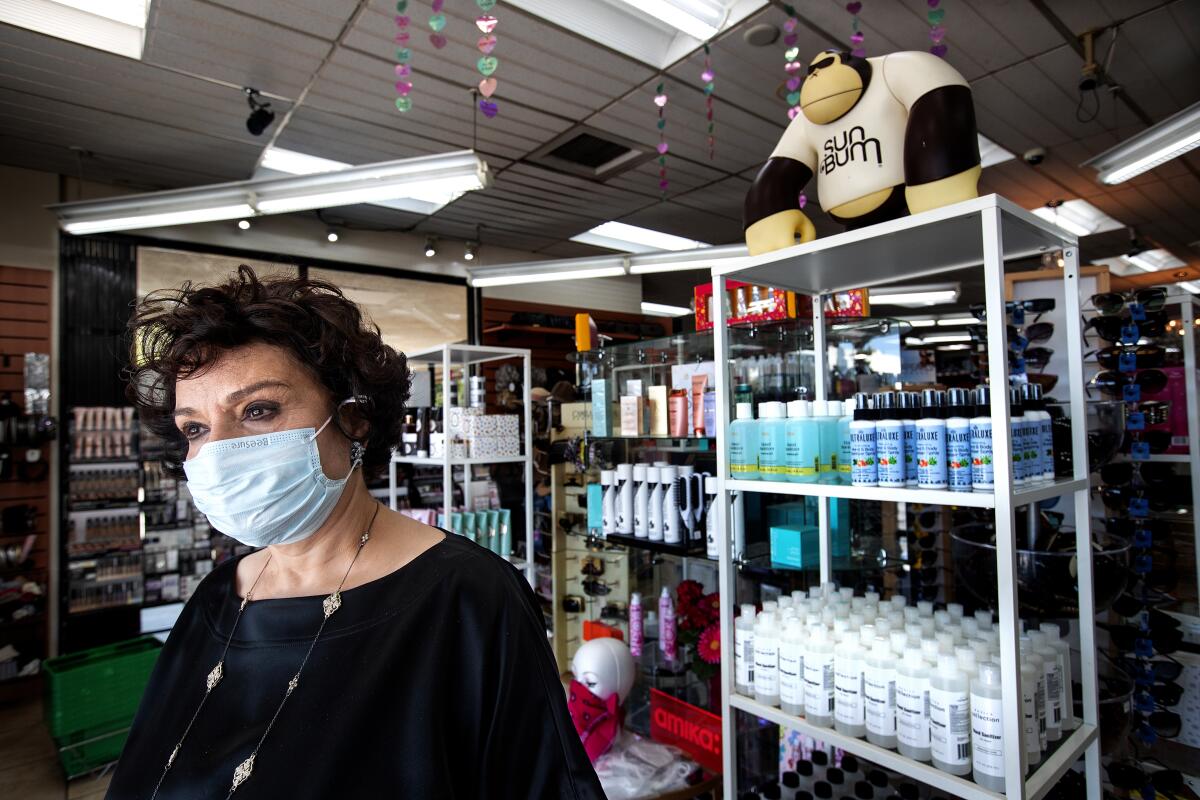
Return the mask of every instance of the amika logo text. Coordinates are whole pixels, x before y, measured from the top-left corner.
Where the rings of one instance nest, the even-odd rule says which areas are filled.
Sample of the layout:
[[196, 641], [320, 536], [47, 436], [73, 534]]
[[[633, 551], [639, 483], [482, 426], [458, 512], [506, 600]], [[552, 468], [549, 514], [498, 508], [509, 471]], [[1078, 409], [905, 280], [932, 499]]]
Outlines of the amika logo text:
[[718, 716], [679, 700], [655, 689], [651, 689], [651, 735], [655, 740], [666, 744], [678, 746], [708, 770], [718, 773], [722, 770], [721, 720]]

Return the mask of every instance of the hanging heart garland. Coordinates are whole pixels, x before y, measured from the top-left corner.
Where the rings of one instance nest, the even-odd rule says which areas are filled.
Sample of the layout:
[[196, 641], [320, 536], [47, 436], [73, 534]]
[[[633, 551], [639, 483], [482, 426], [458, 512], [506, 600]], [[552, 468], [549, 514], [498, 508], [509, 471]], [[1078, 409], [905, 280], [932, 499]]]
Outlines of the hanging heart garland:
[[945, 15], [945, 9], [939, 8], [941, 0], [926, 0], [928, 8], [927, 19], [930, 24], [929, 36], [931, 41], [929, 52], [944, 59], [948, 52], [948, 46], [944, 42], [946, 31], [943, 23]]
[[784, 8], [788, 16], [783, 25], [785, 33], [783, 38], [786, 49], [784, 53], [785, 59], [786, 84], [787, 92], [785, 99], [789, 107], [788, 118], [793, 120], [800, 112], [800, 87], [803, 80], [802, 76], [804, 65], [799, 60], [798, 36], [796, 32], [799, 22], [797, 14], [793, 6], [784, 4]]
[[658, 185], [662, 199], [665, 200], [669, 182], [667, 177], [666, 160], [666, 154], [670, 150], [665, 131], [666, 124], [665, 111], [669, 98], [665, 91], [665, 83], [661, 82], [657, 85], [653, 100], [658, 112], [657, 128], [659, 133], [659, 142], [656, 148], [658, 154], [659, 172], [659, 180]]
[[409, 45], [411, 36], [409, 29], [411, 19], [407, 12], [409, 0], [396, 0], [395, 8], [397, 13], [394, 19], [397, 31], [394, 38], [396, 44], [394, 73], [397, 79], [395, 86], [397, 96], [394, 102], [396, 109], [400, 112], [408, 112], [412, 107], [412, 100], [410, 96], [413, 86], [411, 79], [411, 62], [412, 52]]
[[845, 7], [852, 17], [851, 32], [850, 40], [852, 47], [851, 54], [857, 57], [865, 57], [866, 53], [865, 48], [862, 47], [865, 37], [860, 27], [860, 22], [859, 15], [862, 9], [863, 3], [859, 0], [852, 0], [852, 2], [847, 3]]
[[715, 74], [712, 68], [710, 45], [706, 42], [703, 47], [704, 53], [704, 69], [700, 76], [702, 82], [705, 99], [707, 126], [707, 138], [708, 152], [710, 161], [715, 160], [714, 108]]
[[493, 75], [499, 67], [499, 59], [491, 54], [498, 44], [498, 38], [493, 33], [499, 23], [497, 17], [489, 13], [497, 5], [497, 0], [475, 0], [482, 14], [475, 19], [475, 24], [481, 35], [477, 41], [477, 48], [482, 56], [476, 61], [476, 68], [482, 77], [477, 86], [481, 97], [478, 101], [478, 109], [488, 119], [494, 118], [498, 112], [498, 104], [491, 99], [498, 87], [498, 81]]
[[441, 33], [447, 23], [446, 17], [442, 12], [444, 0], [431, 0], [431, 9], [433, 13], [428, 22], [431, 32], [429, 39], [430, 43], [434, 48], [439, 50], [445, 47], [448, 42], [447, 38]]

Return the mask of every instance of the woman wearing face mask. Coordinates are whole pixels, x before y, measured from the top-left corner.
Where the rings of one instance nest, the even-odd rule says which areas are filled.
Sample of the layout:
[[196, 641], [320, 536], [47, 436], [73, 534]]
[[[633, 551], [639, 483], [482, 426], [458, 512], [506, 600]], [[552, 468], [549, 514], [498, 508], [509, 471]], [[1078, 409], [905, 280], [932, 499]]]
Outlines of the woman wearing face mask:
[[603, 798], [603, 793], [569, 718], [537, 602], [522, 576], [503, 559], [472, 543], [392, 512], [370, 496], [364, 479], [380, 474], [397, 443], [410, 381], [406, 361], [335, 287], [319, 280], [259, 278], [246, 266], [222, 286], [151, 295], [130, 322], [134, 341], [131, 393], [143, 424], [166, 440], [166, 467], [186, 477], [195, 503], [215, 529], [259, 550], [217, 566], [189, 599], [159, 658], [107, 794], [111, 800], [255, 798]]

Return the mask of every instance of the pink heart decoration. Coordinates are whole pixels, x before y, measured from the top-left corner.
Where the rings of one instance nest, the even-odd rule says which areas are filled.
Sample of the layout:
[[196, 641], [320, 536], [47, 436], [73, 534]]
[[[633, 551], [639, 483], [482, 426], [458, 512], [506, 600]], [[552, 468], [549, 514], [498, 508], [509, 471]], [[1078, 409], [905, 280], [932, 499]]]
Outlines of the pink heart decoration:
[[789, 109], [788, 116], [789, 120], [795, 119], [795, 118], [801, 111], [801, 107], [794, 107]]
[[395, 84], [396, 91], [402, 96], [407, 96], [411, 91], [413, 84], [408, 81], [400, 81]]
[[702, 82], [707, 83], [712, 82], [715, 77], [714, 73], [710, 69], [706, 69], [705, 71], [701, 73], [701, 78]]
[[797, 34], [793, 33], [789, 33], [785, 35], [784, 40], [784, 44], [790, 47], [795, 45], [798, 40]]
[[784, 69], [789, 73], [794, 73], [798, 72], [803, 69], [803, 64], [797, 61], [793, 61], [786, 64]]
[[480, 51], [485, 54], [490, 54], [494, 49], [497, 44], [497, 37], [490, 34], [485, 34], [478, 39], [477, 46]]
[[661, 179], [659, 183], [659, 188], [664, 191], [668, 190], [669, 185], [669, 181], [665, 179]]
[[447, 45], [447, 41], [446, 37], [438, 33], [435, 33], [430, 35], [429, 39], [434, 48], [439, 50], [443, 48]]
[[667, 142], [663, 141], [658, 144], [656, 148], [657, 152], [661, 155], [665, 155], [669, 150], [669, 146]]
[[496, 17], [489, 15], [482, 15], [476, 19], [475, 24], [480, 31], [485, 34], [490, 34], [496, 27], [499, 21]]
[[487, 100], [480, 100], [478, 104], [480, 111], [489, 119], [494, 118], [498, 112], [498, 106], [494, 102]]
[[659, 94], [654, 97], [654, 101], [655, 105], [661, 108], [667, 104], [668, 100], [668, 96], [665, 94]]
[[864, 40], [864, 34], [860, 31], [855, 31], [850, 38], [852, 44], [857, 45], [861, 44]]
[[410, 39], [411, 34], [407, 31], [403, 31], [395, 34], [395, 41], [398, 43], [407, 43]]
[[395, 75], [398, 77], [404, 77], [411, 74], [411, 65], [407, 64], [399, 64], [395, 66]]
[[802, 80], [798, 77], [793, 77], [788, 79], [786, 85], [789, 91], [796, 91], [800, 87]]
[[851, 55], [860, 58], [866, 58], [866, 53], [865, 49], [860, 47], [856, 47], [851, 51]]
[[444, 0], [432, 0], [431, 5], [431, 10], [435, 13], [440, 13], [444, 5]]
[[498, 82], [496, 78], [492, 77], [488, 77], [480, 81], [478, 87], [481, 94], [486, 98], [490, 98], [496, 91]]
[[395, 17], [395, 22], [397, 26], [402, 27], [408, 27], [411, 21], [410, 16], [406, 15], [400, 15]]
[[849, 2], [846, 6], [846, 10], [852, 15], [858, 15], [862, 8], [862, 3], [857, 0], [853, 0], [853, 2]]

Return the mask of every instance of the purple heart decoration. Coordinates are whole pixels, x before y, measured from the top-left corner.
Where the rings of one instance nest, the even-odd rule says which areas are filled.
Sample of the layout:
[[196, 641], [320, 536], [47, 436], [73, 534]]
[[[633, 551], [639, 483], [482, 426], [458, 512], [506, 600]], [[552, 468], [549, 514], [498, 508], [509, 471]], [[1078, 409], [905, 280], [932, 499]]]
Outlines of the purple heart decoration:
[[941, 42], [944, 38], [946, 33], [944, 27], [939, 25], [936, 25], [930, 28], [929, 35], [931, 40], [934, 44]]
[[792, 77], [787, 80], [786, 84], [788, 91], [795, 91], [801, 86], [802, 80], [798, 77]]
[[927, 0], [927, 6], [932, 9], [938, 7], [940, 4], [940, 0]]
[[866, 52], [864, 48], [859, 47], [855, 48], [851, 51], [853, 56], [860, 58], [866, 58]]
[[400, 81], [395, 84], [396, 92], [402, 96], [407, 96], [411, 91], [413, 84], [408, 81]]
[[786, 32], [791, 33], [795, 31], [798, 24], [798, 20], [794, 17], [791, 17], [786, 20], [784, 24], [784, 28]]
[[411, 74], [411, 66], [408, 64], [397, 64], [395, 67], [395, 75], [398, 77], [405, 77]]
[[798, 38], [797, 34], [793, 33], [789, 33], [784, 36], [784, 44], [790, 47], [793, 46], [798, 42]]
[[711, 69], [707, 69], [701, 73], [701, 78], [702, 82], [707, 83], [714, 81], [715, 76]]
[[801, 210], [807, 205], [808, 200], [805, 194], [801, 193], [798, 198], [798, 205]]
[[862, 8], [862, 3], [858, 0], [854, 0], [846, 4], [845, 9], [852, 15], [858, 15]]
[[447, 41], [446, 37], [439, 33], [434, 33], [430, 35], [429, 40], [435, 49], [441, 50], [447, 45]]
[[668, 190], [669, 185], [669, 181], [665, 179], [661, 179], [659, 183], [659, 188], [664, 191]]
[[665, 141], [663, 141], [658, 144], [656, 148], [657, 152], [661, 155], [665, 155], [669, 149], [669, 144]]
[[486, 118], [490, 119], [495, 117], [498, 112], [498, 107], [496, 103], [492, 101], [484, 99], [481, 99], [477, 105]]
[[796, 116], [801, 112], [801, 108], [799, 106], [790, 108], [788, 112], [788, 116], [789, 120], [795, 119]]
[[432, 0], [431, 5], [431, 10], [435, 13], [440, 13], [444, 5], [444, 0]]
[[411, 20], [408, 15], [399, 15], [395, 17], [395, 22], [398, 27], [406, 27], [410, 25]]
[[944, 58], [948, 52], [948, 46], [943, 43], [939, 43], [930, 48], [930, 52], [936, 56]]

